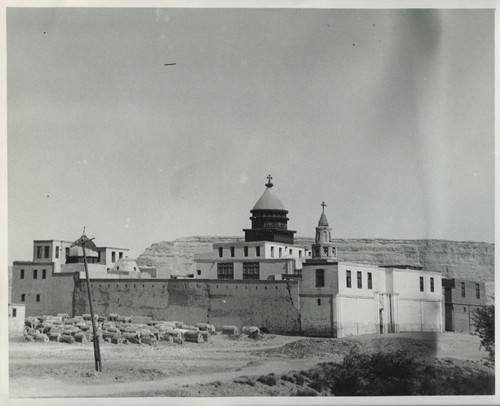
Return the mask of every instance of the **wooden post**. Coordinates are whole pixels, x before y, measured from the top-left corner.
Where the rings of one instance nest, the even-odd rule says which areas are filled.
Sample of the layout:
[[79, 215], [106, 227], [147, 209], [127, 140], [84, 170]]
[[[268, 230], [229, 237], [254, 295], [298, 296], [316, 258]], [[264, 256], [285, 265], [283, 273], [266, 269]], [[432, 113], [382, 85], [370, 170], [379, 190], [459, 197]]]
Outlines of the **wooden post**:
[[93, 341], [95, 364], [95, 370], [102, 373], [102, 369], [100, 353], [99, 343], [94, 315], [92, 303], [90, 284], [86, 255], [85, 250], [85, 240], [86, 239], [82, 238], [82, 247], [84, 259], [84, 265], [86, 277], [86, 281], [88, 294], [89, 304], [91, 317], [93, 330]]

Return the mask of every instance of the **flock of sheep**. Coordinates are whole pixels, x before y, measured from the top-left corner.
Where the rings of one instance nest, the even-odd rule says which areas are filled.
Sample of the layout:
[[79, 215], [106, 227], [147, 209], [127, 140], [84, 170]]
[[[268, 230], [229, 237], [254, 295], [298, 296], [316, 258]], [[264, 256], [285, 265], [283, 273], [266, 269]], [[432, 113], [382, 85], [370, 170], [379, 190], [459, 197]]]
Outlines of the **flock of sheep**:
[[[177, 321], [154, 321], [151, 317], [137, 316], [128, 317], [112, 314], [107, 318], [95, 316], [96, 333], [100, 340], [116, 344], [130, 344], [128, 343], [153, 345], [158, 341], [166, 341], [181, 345], [184, 341], [198, 343], [207, 342], [210, 335], [217, 334], [215, 326], [207, 323], [198, 323], [194, 325], [190, 325]], [[55, 316], [46, 316], [29, 317], [25, 319], [24, 339], [28, 341], [46, 342], [51, 341], [68, 343], [93, 341], [93, 329], [91, 316], [87, 314], [71, 318], [66, 314], [59, 314]], [[256, 339], [260, 334], [260, 328], [253, 326], [244, 326], [241, 330], [234, 326], [222, 326], [221, 332], [226, 335], [237, 336], [242, 333]]]

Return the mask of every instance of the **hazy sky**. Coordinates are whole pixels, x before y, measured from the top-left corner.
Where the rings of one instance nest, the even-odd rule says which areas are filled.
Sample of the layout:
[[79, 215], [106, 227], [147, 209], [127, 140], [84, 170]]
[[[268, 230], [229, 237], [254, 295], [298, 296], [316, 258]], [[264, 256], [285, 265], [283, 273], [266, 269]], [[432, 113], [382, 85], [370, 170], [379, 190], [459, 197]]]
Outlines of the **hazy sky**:
[[32, 239], [77, 239], [84, 225], [98, 245], [129, 247], [134, 258], [152, 243], [192, 235], [243, 235], [242, 229], [250, 226], [250, 210], [264, 191], [267, 175], [272, 173], [275, 191], [289, 211], [289, 226], [300, 236], [313, 236], [324, 199], [334, 238], [432, 238], [494, 242], [494, 10], [395, 10], [121, 9], [22, 9], [7, 10], [9, 261], [31, 259]]

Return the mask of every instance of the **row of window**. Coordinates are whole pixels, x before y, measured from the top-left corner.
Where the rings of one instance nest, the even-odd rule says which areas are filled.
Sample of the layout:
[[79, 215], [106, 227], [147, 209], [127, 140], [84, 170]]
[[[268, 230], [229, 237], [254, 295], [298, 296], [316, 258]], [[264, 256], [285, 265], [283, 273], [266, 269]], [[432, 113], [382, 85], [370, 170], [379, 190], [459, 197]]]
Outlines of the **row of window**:
[[[256, 263], [243, 263], [243, 280], [260, 280], [260, 268], [259, 263], [255, 262]], [[225, 279], [234, 280], [234, 263], [217, 263], [217, 279]]]
[[[50, 246], [37, 246], [37, 259], [42, 259], [42, 255], [43, 253], [43, 258], [47, 259], [50, 258]], [[58, 259], [60, 255], [60, 247], [56, 245], [55, 250], [55, 258]], [[112, 250], [111, 257], [111, 262], [116, 262], [116, 252]], [[71, 248], [67, 247], [65, 249], [65, 254], [66, 258], [68, 258], [70, 249]], [[123, 257], [123, 252], [119, 252], [118, 255], [118, 259], [122, 259]], [[100, 262], [101, 254], [100, 250], [98, 253], [98, 257], [97, 262]]]
[[[114, 251], [112, 251], [111, 256], [111, 262], [116, 262], [116, 252]], [[118, 254], [119, 259], [122, 259], [123, 257], [123, 252], [119, 252]], [[99, 263], [100, 261], [100, 252], [98, 253], [99, 255]]]
[[[38, 277], [38, 271], [37, 269], [33, 269], [33, 274], [32, 272], [33, 278], [33, 279], [37, 279]], [[22, 269], [20, 271], [20, 279], [24, 279], [25, 277], [25, 271], [26, 270]], [[46, 273], [47, 275], [46, 269], [42, 269], [42, 279], [46, 279]]]
[[[37, 246], [37, 259], [42, 259], [42, 252], [43, 254], [43, 258], [47, 259], [50, 258], [50, 246]], [[55, 257], [57, 260], [60, 256], [60, 248], [59, 246], [55, 246]], [[65, 247], [65, 251], [66, 259], [69, 255], [69, 247]]]
[[37, 246], [37, 258], [40, 259], [42, 258], [42, 252], [43, 250], [44, 258], [49, 258], [50, 250], [50, 246]]
[[[424, 292], [425, 288], [424, 283], [424, 277], [420, 276], [422, 277], [419, 277], [419, 281], [420, 289], [421, 292]], [[434, 284], [434, 277], [430, 277], [430, 292], [434, 292], [435, 289]]]
[[[352, 287], [352, 282], [351, 271], [347, 269], [346, 274], [346, 285], [347, 289]], [[357, 288], [362, 290], [363, 286], [362, 273], [361, 271], [357, 271]], [[367, 289], [373, 289], [373, 283], [372, 274], [371, 272], [367, 272]]]
[[[461, 282], [461, 295], [464, 299], [466, 297], [466, 293], [465, 282]], [[480, 286], [477, 282], [475, 285], [475, 289], [476, 299], [480, 299]]]
[[[285, 252], [286, 255], [286, 248], [279, 247], [278, 250], [278, 257], [282, 257]], [[255, 249], [255, 255], [256, 257], [260, 257], [261, 253], [260, 246], [256, 246]], [[243, 246], [244, 257], [248, 257], [249, 255], [249, 247], [245, 246], [244, 248]], [[223, 247], [219, 247], [218, 250], [219, 257], [222, 258], [224, 255], [224, 251]], [[235, 257], [235, 247], [230, 247], [230, 257]], [[274, 258], [275, 256], [275, 247], [271, 247], [271, 257]], [[299, 257], [303, 257], [303, 252], [302, 250], [298, 250]], [[293, 255], [293, 249], [289, 248], [291, 249], [288, 249], [288, 253], [289, 255]]]
[[[260, 246], [256, 246], [255, 249], [255, 255], [256, 257], [260, 257]], [[222, 259], [224, 252], [223, 247], [219, 247], [218, 250], [220, 259], [221, 257]], [[230, 257], [234, 257], [235, 255], [235, 247], [230, 247]], [[244, 256], [247, 257], [248, 257], [249, 253], [249, 247], [245, 246], [244, 249]]]
[[[325, 287], [325, 274], [324, 269], [316, 269], [316, 287]], [[352, 278], [351, 271], [347, 269], [346, 274], [346, 287], [351, 289], [352, 285]], [[363, 286], [363, 280], [361, 271], [357, 271], [357, 288], [362, 290]], [[372, 273], [368, 271], [367, 276], [367, 289], [373, 289], [373, 284]]]
[[[335, 247], [326, 247], [328, 246], [323, 247], [324, 256], [336, 256], [336, 252]], [[322, 248], [319, 247], [315, 248], [315, 255], [318, 257], [322, 256], [321, 255], [321, 249]]]
[[[24, 293], [22, 294], [21, 295], [21, 302], [25, 302], [26, 300], [26, 294]], [[40, 298], [41, 296], [40, 294], [36, 294], [36, 302], [40, 302]]]

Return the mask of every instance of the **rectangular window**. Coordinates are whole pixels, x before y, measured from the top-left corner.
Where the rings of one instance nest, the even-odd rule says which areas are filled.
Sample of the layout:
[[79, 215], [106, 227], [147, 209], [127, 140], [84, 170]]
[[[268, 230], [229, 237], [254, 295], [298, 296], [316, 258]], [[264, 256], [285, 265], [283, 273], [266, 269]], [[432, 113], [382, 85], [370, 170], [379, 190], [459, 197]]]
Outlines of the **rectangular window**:
[[14, 308], [12, 310], [12, 317], [16, 317], [17, 315], [17, 310], [18, 309]]
[[331, 252], [332, 252], [332, 256], [335, 257], [336, 255], [335, 247], [332, 247]]
[[357, 272], [357, 288], [360, 289], [362, 288], [362, 272], [358, 271]]
[[59, 257], [59, 252], [60, 248], [57, 246], [56, 245], [55, 258], [58, 259]]
[[44, 258], [49, 258], [49, 254], [50, 246], [45, 246], [44, 249]]
[[476, 298], [479, 299], [480, 299], [480, 285], [476, 283]]
[[302, 250], [300, 250], [298, 251], [299, 255], [299, 258], [303, 257], [302, 256]]
[[289, 255], [292, 255], [293, 253], [292, 249], [289, 249]]
[[219, 257], [222, 258], [223, 256], [223, 247], [219, 247], [218, 249], [219, 253]]
[[316, 287], [323, 287], [325, 286], [324, 269], [316, 269]]
[[432, 276], [430, 279], [430, 291], [433, 292], [434, 292], [434, 279]]
[[33, 279], [37, 279], [37, 269], [34, 269], [33, 272]]
[[200, 276], [201, 274], [201, 270], [197, 270], [197, 275]]
[[280, 246], [279, 251], [279, 257], [282, 257], [282, 249]]
[[274, 258], [274, 247], [271, 247], [271, 257]]
[[36, 294], [36, 302], [40, 302], [40, 294]]
[[42, 279], [46, 279], [46, 269], [42, 269]]
[[422, 277], [419, 278], [420, 286], [420, 291], [423, 292], [424, 290], [424, 278]]
[[246, 245], [244, 248], [244, 256], [247, 257], [248, 257], [248, 248]]
[[65, 250], [65, 258], [67, 259], [69, 256], [69, 251], [70, 251], [69, 247], [66, 247]]
[[372, 289], [372, 274], [373, 273], [369, 272], [367, 274], [367, 285], [368, 289]]
[[114, 251], [112, 251], [111, 262], [116, 262], [116, 252]]
[[230, 250], [231, 257], [234, 257], [235, 255], [235, 248], [233, 247], [231, 247]]
[[465, 282], [461, 282], [461, 295], [462, 297], [466, 297], [465, 284]]
[[321, 300], [322, 299], [318, 298], [317, 301], [318, 306], [322, 305], [321, 304]]
[[26, 296], [27, 295], [23, 293], [22, 295], [21, 293], [21, 301], [24, 302], [25, 302]]
[[256, 251], [256, 256], [259, 257], [260, 257], [260, 246], [257, 246], [255, 247]]
[[97, 262], [100, 263], [101, 261], [101, 251], [98, 251], [97, 254]]
[[37, 258], [40, 259], [42, 258], [42, 248], [43, 247], [39, 246], [37, 248]]
[[24, 279], [24, 269], [21, 269], [20, 272], [20, 279]]
[[123, 257], [123, 252], [119, 252], [119, 259], [122, 259]]
[[234, 279], [233, 263], [218, 263], [217, 268], [217, 278], [220, 279]]
[[243, 263], [243, 279], [246, 280], [259, 280], [260, 278], [260, 272], [259, 263], [257, 262], [255, 263]]
[[351, 288], [351, 272], [352, 271], [348, 270], [346, 272], [346, 286], [347, 288]]

